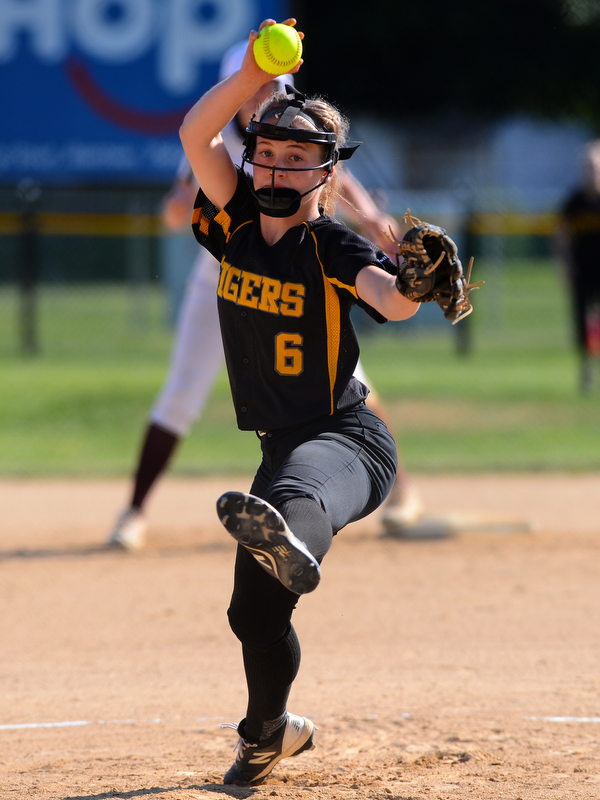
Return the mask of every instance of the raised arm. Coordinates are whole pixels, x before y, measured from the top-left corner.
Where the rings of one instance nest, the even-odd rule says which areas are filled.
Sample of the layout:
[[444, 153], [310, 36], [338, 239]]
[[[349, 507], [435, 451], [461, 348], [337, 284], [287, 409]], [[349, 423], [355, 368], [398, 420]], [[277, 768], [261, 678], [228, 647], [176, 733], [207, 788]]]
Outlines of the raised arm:
[[[233, 195], [237, 184], [237, 178], [235, 168], [222, 139], [221, 132], [234, 117], [242, 105], [251, 98], [261, 86], [273, 80], [274, 76], [260, 69], [256, 63], [253, 52], [253, 44], [259, 33], [253, 30], [249, 36], [249, 43], [240, 69], [205, 93], [188, 112], [180, 129], [180, 138], [197, 180], [209, 200], [218, 208], [223, 208]], [[259, 30], [265, 26], [275, 24], [275, 20], [268, 19], [262, 22]], [[295, 25], [296, 19], [287, 19], [284, 24]], [[302, 61], [289, 72], [296, 72]]]

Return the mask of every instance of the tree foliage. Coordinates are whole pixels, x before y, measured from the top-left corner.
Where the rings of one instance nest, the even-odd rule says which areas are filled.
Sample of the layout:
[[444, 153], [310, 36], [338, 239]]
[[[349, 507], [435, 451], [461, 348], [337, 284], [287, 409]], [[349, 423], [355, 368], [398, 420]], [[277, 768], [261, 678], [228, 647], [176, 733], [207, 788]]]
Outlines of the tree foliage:
[[556, 118], [574, 118], [600, 127], [600, 0], [476, 0], [401, 2], [354, 3], [350, 0], [299, 0], [291, 3], [292, 12], [306, 36], [305, 51], [306, 62], [299, 77], [300, 86], [310, 92], [324, 92], [345, 110], [370, 110], [391, 119], [424, 118], [450, 114], [492, 119], [519, 112]]

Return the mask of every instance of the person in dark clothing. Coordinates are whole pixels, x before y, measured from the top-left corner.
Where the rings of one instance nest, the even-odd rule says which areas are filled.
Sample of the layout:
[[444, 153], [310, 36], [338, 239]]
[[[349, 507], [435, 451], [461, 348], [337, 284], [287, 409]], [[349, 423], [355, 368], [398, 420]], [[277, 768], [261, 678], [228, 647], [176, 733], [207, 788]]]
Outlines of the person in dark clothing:
[[585, 147], [584, 176], [582, 184], [569, 194], [560, 211], [559, 245], [567, 279], [571, 292], [575, 345], [580, 358], [581, 370], [581, 390], [586, 392], [592, 389], [594, 360], [600, 357], [600, 140], [593, 140]]

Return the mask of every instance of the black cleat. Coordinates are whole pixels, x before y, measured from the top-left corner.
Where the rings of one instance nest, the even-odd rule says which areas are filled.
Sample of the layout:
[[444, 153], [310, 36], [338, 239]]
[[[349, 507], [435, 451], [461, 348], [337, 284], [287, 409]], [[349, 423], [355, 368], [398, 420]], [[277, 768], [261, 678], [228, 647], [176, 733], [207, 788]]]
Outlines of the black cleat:
[[305, 751], [314, 749], [313, 737], [315, 729], [314, 724], [307, 718], [299, 717], [288, 712], [286, 722], [283, 727], [270, 738], [258, 744], [247, 742], [242, 736], [244, 720], [239, 727], [240, 736], [237, 746], [237, 752], [235, 761], [224, 777], [224, 784], [247, 785], [257, 785], [263, 782], [278, 762], [284, 758], [296, 756]]
[[221, 496], [217, 502], [217, 512], [222, 523], [237, 542], [248, 550], [265, 570], [279, 580], [285, 588], [299, 595], [314, 591], [320, 580], [320, 565], [303, 544], [292, 533], [280, 513], [268, 503], [254, 496], [239, 492], [227, 492]]

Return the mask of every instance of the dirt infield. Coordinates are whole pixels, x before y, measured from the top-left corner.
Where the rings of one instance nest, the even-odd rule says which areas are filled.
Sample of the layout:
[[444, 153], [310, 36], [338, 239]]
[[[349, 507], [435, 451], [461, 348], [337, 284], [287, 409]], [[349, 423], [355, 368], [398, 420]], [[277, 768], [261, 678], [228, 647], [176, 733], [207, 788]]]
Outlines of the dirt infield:
[[378, 514], [340, 533], [324, 564], [322, 586], [300, 602], [295, 621], [303, 647], [303, 665], [290, 701], [290, 711], [311, 717], [317, 725], [316, 750], [281, 763], [266, 784], [254, 789], [222, 786], [222, 775], [232, 761], [236, 734], [218, 724], [243, 717], [245, 696], [239, 649], [226, 621], [234, 547], [217, 520], [213, 504], [223, 489], [248, 488], [247, 480], [165, 480], [147, 509], [151, 527], [149, 547], [138, 555], [108, 551], [103, 543], [127, 493], [127, 482], [5, 481], [0, 484], [0, 593], [3, 611], [0, 623], [0, 797], [4, 800], [104, 800], [108, 798], [184, 800], [224, 797], [417, 800], [543, 800], [600, 797], [600, 476], [421, 477], [417, 481], [431, 516], [455, 513], [528, 520], [535, 532], [506, 533], [472, 529], [445, 538], [400, 540], [381, 537]]

